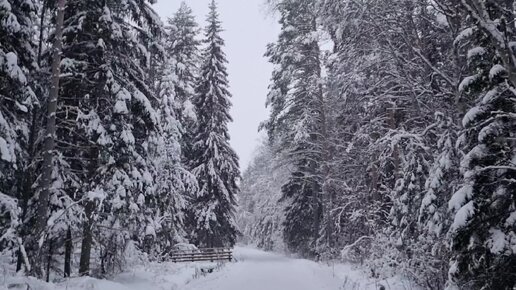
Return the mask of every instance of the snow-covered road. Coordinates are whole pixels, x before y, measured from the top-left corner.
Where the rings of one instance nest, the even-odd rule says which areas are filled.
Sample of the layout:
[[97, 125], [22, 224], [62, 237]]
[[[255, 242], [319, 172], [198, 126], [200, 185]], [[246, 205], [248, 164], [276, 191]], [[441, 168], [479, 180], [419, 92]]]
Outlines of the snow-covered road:
[[235, 257], [238, 262], [226, 265], [223, 269], [218, 272], [209, 275], [203, 278], [193, 281], [186, 286], [183, 290], [338, 290], [342, 285], [342, 281], [333, 275], [332, 269], [308, 260], [297, 259], [293, 259], [274, 254], [247, 248], [235, 248]]

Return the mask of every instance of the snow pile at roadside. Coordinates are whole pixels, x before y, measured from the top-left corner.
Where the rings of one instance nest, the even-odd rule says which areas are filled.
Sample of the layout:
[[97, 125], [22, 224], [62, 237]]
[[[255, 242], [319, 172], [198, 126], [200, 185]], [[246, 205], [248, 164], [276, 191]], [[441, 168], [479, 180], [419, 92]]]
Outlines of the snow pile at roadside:
[[121, 290], [173, 290], [180, 289], [187, 283], [193, 279], [197, 269], [202, 265], [192, 263], [184, 264], [163, 263], [159, 264], [155, 263], [150, 263], [146, 265], [139, 266], [132, 270], [118, 275], [114, 277], [109, 281], [90, 278], [77, 278], [58, 284], [57, 290], [88, 289], [102, 290], [106, 289]]
[[178, 290], [183, 289], [185, 285], [192, 281], [201, 269], [206, 267], [211, 268], [215, 267], [215, 263], [185, 263], [181, 264], [167, 263], [151, 263], [136, 267], [132, 270], [118, 275], [109, 280], [98, 279], [89, 277], [84, 277], [67, 279], [59, 283], [47, 283], [31, 278], [21, 276], [17, 277], [9, 277], [5, 272], [3, 277], [0, 276], [0, 290], [9, 289], [27, 289], [27, 287], [36, 290], [82, 290], [86, 289], [91, 290]]
[[386, 279], [376, 279], [369, 277], [361, 268], [348, 264], [337, 264], [330, 267], [334, 274], [336, 276], [341, 280], [342, 284], [340, 289], [345, 290], [378, 290], [382, 286], [387, 290], [418, 290], [422, 289], [404, 277], [399, 276]]

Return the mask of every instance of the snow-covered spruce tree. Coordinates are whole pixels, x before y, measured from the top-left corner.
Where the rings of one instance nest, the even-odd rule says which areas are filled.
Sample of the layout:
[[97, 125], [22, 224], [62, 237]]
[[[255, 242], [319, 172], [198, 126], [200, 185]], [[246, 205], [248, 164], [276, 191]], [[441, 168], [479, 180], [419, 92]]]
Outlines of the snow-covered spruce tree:
[[271, 110], [271, 116], [264, 125], [274, 142], [279, 142], [288, 155], [294, 168], [291, 176], [282, 189], [284, 198], [288, 203], [284, 226], [284, 239], [289, 250], [307, 256], [315, 256], [320, 227], [322, 220], [322, 200], [323, 180], [322, 173], [324, 153], [324, 106], [322, 88], [320, 50], [318, 40], [316, 1], [285, 0], [274, 4], [280, 16], [281, 32], [277, 43], [269, 46], [266, 55], [276, 67], [274, 71], [267, 103]]
[[[161, 259], [166, 258], [166, 253], [174, 244], [185, 241], [186, 236], [185, 225], [185, 210], [189, 201], [197, 189], [195, 178], [188, 170], [188, 166], [183, 163], [183, 149], [191, 144], [184, 141], [187, 134], [191, 134], [196, 117], [191, 102], [193, 95], [197, 56], [196, 25], [191, 16], [191, 11], [184, 3], [174, 19], [178, 18], [177, 24], [171, 24], [163, 34], [160, 40], [164, 45], [157, 44], [151, 37], [149, 46], [154, 47], [149, 74], [155, 84], [153, 88], [157, 97], [153, 104], [159, 109], [161, 128], [160, 134], [156, 136], [156, 150], [153, 150], [152, 158], [156, 168], [156, 190], [159, 197], [155, 220], [147, 225], [145, 244], [148, 252], [152, 251], [162, 257], [150, 256]], [[184, 111], [190, 111], [189, 115]]]
[[173, 17], [168, 20], [168, 24], [165, 42], [165, 51], [169, 65], [174, 73], [175, 78], [169, 79], [173, 85], [176, 103], [175, 113], [182, 126], [182, 138], [181, 145], [185, 161], [188, 160], [192, 150], [192, 133], [195, 132], [197, 116], [192, 102], [195, 94], [195, 84], [199, 73], [200, 57], [199, 52], [200, 42], [197, 38], [199, 33], [199, 29], [192, 11], [190, 7], [183, 1], [180, 7]]
[[[33, 36], [35, 32], [33, 23], [37, 9], [37, 2], [32, 0], [1, 0], [0, 5], [0, 217], [1, 221], [0, 226], [0, 252], [22, 246], [23, 241], [19, 234], [22, 212], [19, 207], [23, 207], [27, 199], [23, 182], [28, 160], [28, 147], [30, 136], [31, 113], [32, 109], [38, 107], [38, 101], [34, 92], [33, 72], [37, 69], [36, 60], [36, 46]], [[26, 261], [26, 266], [30, 267]]]
[[181, 125], [174, 114], [174, 110], [176, 103], [173, 95], [163, 94], [159, 94], [159, 110], [161, 125], [161, 130], [159, 135], [154, 136], [156, 145], [155, 150], [152, 151], [152, 157], [154, 166], [156, 170], [156, 195], [158, 196], [155, 207], [148, 218], [145, 233], [145, 250], [149, 253], [151, 258], [158, 259], [166, 258], [166, 254], [170, 247], [178, 243], [185, 242], [186, 235], [185, 226], [185, 211], [188, 204], [188, 199], [194, 194], [197, 187], [195, 179], [183, 164], [181, 158]]
[[189, 156], [192, 150], [193, 135], [196, 129], [197, 116], [192, 102], [195, 95], [195, 87], [200, 59], [199, 52], [200, 43], [197, 39], [199, 30], [191, 9], [183, 2], [173, 18], [169, 19], [163, 35], [163, 58], [158, 59], [156, 81], [162, 127], [163, 131], [159, 148], [156, 158], [157, 163], [158, 185], [163, 198], [161, 211], [164, 217], [161, 231], [157, 236], [164, 235], [166, 243], [164, 249], [168, 248], [177, 242], [184, 242], [187, 235], [185, 212], [197, 190], [197, 186], [195, 178], [190, 172]]
[[436, 113], [436, 132], [440, 133], [437, 142], [437, 149], [439, 153], [435, 158], [429, 172], [425, 183], [424, 194], [421, 201], [417, 222], [419, 228], [418, 232], [421, 234], [415, 242], [425, 254], [417, 253], [415, 254], [424, 257], [425, 265], [418, 271], [423, 273], [430, 272], [426, 277], [421, 276], [422, 280], [426, 279], [428, 285], [434, 285], [440, 288], [443, 288], [448, 278], [449, 258], [449, 243], [446, 235], [449, 229], [451, 223], [448, 210], [448, 202], [449, 198], [457, 189], [460, 179], [460, 153], [455, 145], [458, 135], [459, 129], [453, 117], [447, 117], [441, 113]]
[[450, 233], [452, 240], [452, 254], [450, 274], [450, 289], [513, 289], [516, 284], [515, 224], [516, 220], [516, 188], [514, 180], [516, 179], [516, 145], [515, 141], [516, 123], [515, 114], [516, 64], [513, 44], [516, 38], [514, 26], [514, 1], [484, 1], [462, 0], [461, 7], [469, 25], [457, 38], [456, 43], [467, 52], [470, 75], [464, 79], [460, 85], [461, 92], [466, 96], [476, 100], [476, 104], [465, 114], [463, 121], [464, 128], [458, 143], [466, 153], [461, 162], [461, 169], [463, 176], [462, 187], [450, 198], [449, 207], [455, 214]]
[[58, 144], [63, 157], [71, 166], [81, 182], [79, 190], [73, 194], [73, 198], [84, 206], [84, 216], [82, 228], [80, 275], [90, 274], [90, 260], [92, 249], [98, 251], [103, 273], [115, 271], [121, 266], [122, 255], [128, 242], [132, 239], [136, 245], [141, 246], [149, 223], [153, 222], [159, 197], [156, 193], [153, 163], [147, 158], [154, 145], [155, 136], [159, 125], [159, 116], [149, 101], [153, 94], [145, 82], [148, 53], [141, 41], [141, 33], [153, 35], [160, 24], [159, 19], [145, 1], [116, 1], [70, 0], [66, 8], [64, 42], [62, 68], [63, 76], [58, 114]]
[[443, 25], [452, 31], [450, 33], [436, 35], [434, 41], [440, 51], [447, 53], [443, 57], [454, 61], [455, 65], [438, 67], [440, 73], [449, 76], [449, 80], [441, 95], [437, 95], [434, 101], [430, 104], [438, 110], [435, 114], [434, 126], [429, 133], [435, 135], [436, 145], [432, 166], [425, 184], [425, 191], [419, 211], [418, 223], [426, 239], [436, 240], [436, 244], [442, 244], [437, 247], [443, 247], [447, 242], [443, 238], [446, 234], [451, 223], [448, 212], [448, 199], [456, 191], [460, 178], [460, 160], [462, 152], [456, 145], [463, 113], [461, 107], [470, 105], [471, 101], [467, 98], [461, 98], [461, 94], [458, 89], [458, 85], [461, 81], [461, 75], [465, 73], [465, 58], [459, 54], [458, 50], [454, 48], [453, 42], [463, 28], [460, 10], [458, 5], [459, 0], [453, 0], [446, 3], [440, 1], [436, 3], [442, 16], [447, 16], [447, 21]]
[[15, 180], [14, 172], [19, 169], [23, 169], [24, 154], [23, 149], [28, 137], [28, 112], [33, 105], [37, 105], [37, 101], [30, 85], [30, 70], [35, 69], [35, 44], [32, 38], [33, 32], [33, 15], [37, 9], [35, 1], [14, 1], [2, 0], [0, 4], [0, 103], [0, 167], [1, 171], [0, 180], [3, 185], [0, 189], [6, 193], [11, 190], [7, 183]]
[[229, 144], [228, 123], [232, 120], [229, 111], [231, 104], [227, 77], [226, 64], [227, 60], [223, 51], [224, 42], [220, 35], [222, 31], [216, 4], [214, 0], [210, 3], [210, 11], [207, 19], [208, 23], [205, 32], [205, 47], [202, 52], [202, 59], [201, 74], [196, 89], [196, 95], [194, 102], [198, 116], [198, 127], [194, 139], [194, 144], [191, 158], [192, 170], [199, 184], [199, 190], [194, 198], [191, 208], [191, 223], [192, 238], [197, 245], [205, 247], [230, 246], [234, 245], [237, 233], [237, 229], [234, 219], [236, 199], [239, 190], [237, 183], [240, 177], [240, 173], [238, 165], [238, 157]]

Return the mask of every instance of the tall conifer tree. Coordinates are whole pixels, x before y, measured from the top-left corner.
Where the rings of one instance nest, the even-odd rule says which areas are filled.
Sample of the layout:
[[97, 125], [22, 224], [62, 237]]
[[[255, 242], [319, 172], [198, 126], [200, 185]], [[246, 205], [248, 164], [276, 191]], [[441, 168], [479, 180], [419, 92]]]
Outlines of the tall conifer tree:
[[513, 43], [516, 39], [516, 31], [514, 27], [514, 1], [484, 1], [462, 0], [461, 5], [464, 15], [469, 15], [466, 29], [457, 38], [456, 43], [467, 50], [469, 74], [460, 85], [461, 93], [477, 102], [465, 115], [463, 121], [464, 128], [458, 143], [466, 153], [462, 159], [460, 167], [463, 175], [462, 187], [450, 199], [449, 207], [455, 214], [450, 233], [452, 238], [452, 260], [450, 272], [451, 284], [462, 289], [513, 289], [516, 284], [516, 229], [516, 146], [515, 141], [516, 133], [516, 63]]
[[237, 183], [240, 177], [237, 155], [229, 144], [228, 124], [232, 119], [229, 113], [231, 105], [231, 95], [228, 89], [228, 85], [226, 65], [227, 61], [223, 51], [224, 41], [220, 35], [222, 30], [216, 3], [212, 1], [210, 5], [210, 11], [207, 19], [208, 23], [205, 32], [205, 47], [202, 53], [203, 60], [199, 82], [196, 89], [197, 94], [194, 102], [198, 115], [198, 127], [195, 139], [192, 158], [193, 172], [199, 182], [199, 190], [194, 200], [192, 209], [194, 238], [197, 244], [201, 246], [232, 246], [235, 242], [237, 231], [234, 219], [234, 211], [238, 189]]
[[30, 138], [31, 111], [39, 106], [34, 90], [33, 76], [37, 68], [36, 61], [36, 47], [34, 37], [34, 15], [37, 10], [37, 2], [33, 0], [0, 0], [0, 220], [0, 250], [10, 250], [18, 244], [18, 238], [21, 215], [20, 207], [25, 207], [26, 199], [23, 183], [25, 179], [23, 174], [28, 167], [28, 145]]
[[[154, 222], [159, 197], [156, 192], [155, 181], [155, 168], [149, 157], [156, 144], [155, 137], [158, 131], [160, 119], [151, 102], [154, 97], [146, 82], [147, 52], [142, 40], [156, 36], [161, 23], [158, 17], [145, 1], [116, 1], [75, 0], [67, 2], [62, 67], [64, 75], [61, 88], [62, 99], [59, 104], [58, 117], [58, 145], [66, 165], [74, 169], [67, 171], [75, 175], [80, 182], [78, 186], [65, 184], [65, 191], [73, 194], [73, 198], [80, 199], [84, 208], [83, 235], [81, 251], [80, 275], [88, 275], [90, 270], [90, 257], [98, 224], [103, 223], [103, 229], [125, 229], [121, 231], [107, 231], [102, 234], [102, 272], [114, 271], [130, 236], [140, 245], [148, 233], [149, 224]], [[142, 29], [135, 29], [133, 23], [137, 24]]]
[[185, 241], [186, 234], [185, 227], [185, 211], [192, 196], [197, 189], [195, 177], [189, 172], [189, 168], [184, 152], [191, 152], [191, 135], [195, 127], [196, 117], [192, 102], [195, 94], [195, 81], [197, 76], [199, 57], [198, 47], [200, 43], [197, 39], [198, 29], [191, 9], [183, 2], [173, 18], [169, 19], [161, 40], [163, 47], [163, 53], [159, 53], [162, 47], [158, 48], [151, 65], [150, 75], [155, 83], [155, 94], [159, 97], [156, 105], [160, 112], [161, 132], [157, 137], [158, 146], [153, 158], [157, 171], [157, 188], [159, 196], [157, 216], [152, 224], [147, 225], [148, 233], [145, 243], [148, 249], [154, 248], [162, 253], [168, 250], [175, 244]]
[[166, 28], [165, 51], [167, 57], [166, 64], [167, 70], [166, 75], [175, 96], [175, 113], [182, 127], [181, 133], [181, 144], [183, 158], [187, 161], [192, 150], [193, 134], [196, 127], [197, 117], [193, 103], [196, 82], [199, 73], [200, 57], [199, 47], [201, 42], [198, 39], [199, 29], [191, 8], [183, 1], [180, 7], [173, 17], [168, 20], [168, 25]]

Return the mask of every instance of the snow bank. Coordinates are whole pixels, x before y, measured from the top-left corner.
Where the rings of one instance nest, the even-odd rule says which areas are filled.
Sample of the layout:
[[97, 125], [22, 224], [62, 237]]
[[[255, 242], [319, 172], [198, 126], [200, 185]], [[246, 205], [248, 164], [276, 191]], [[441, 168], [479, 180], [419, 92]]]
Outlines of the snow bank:
[[51, 283], [47, 283], [31, 278], [20, 276], [7, 276], [4, 271], [4, 278], [0, 280], [0, 290], [9, 289], [27, 289], [27, 288], [39, 290], [143, 290], [182, 290], [185, 286], [193, 280], [199, 268], [206, 267], [215, 267], [214, 263], [184, 263], [180, 264], [168, 263], [152, 263], [139, 266], [132, 270], [118, 275], [109, 280], [98, 279], [90, 277], [84, 277], [68, 279], [61, 282]]
[[369, 277], [363, 269], [349, 264], [338, 264], [332, 267], [335, 274], [342, 282], [341, 289], [348, 290], [376, 290], [383, 286], [387, 290], [406, 290], [404, 289], [417, 290], [422, 289], [404, 277], [398, 276], [385, 279], [376, 279]]

